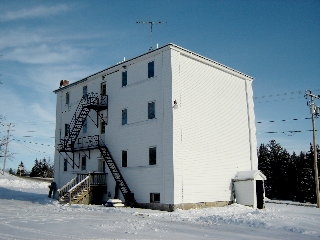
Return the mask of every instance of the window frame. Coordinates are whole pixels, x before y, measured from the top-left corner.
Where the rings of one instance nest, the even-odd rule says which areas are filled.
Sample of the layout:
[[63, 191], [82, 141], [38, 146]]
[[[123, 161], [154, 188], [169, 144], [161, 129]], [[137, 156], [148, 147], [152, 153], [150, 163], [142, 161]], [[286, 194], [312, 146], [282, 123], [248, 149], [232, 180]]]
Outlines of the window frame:
[[81, 170], [86, 170], [87, 163], [87, 159], [85, 155], [81, 157]]
[[64, 131], [65, 130], [64, 132], [64, 136], [69, 136], [70, 130], [70, 124], [67, 124], [66, 122], [65, 127]]
[[155, 64], [154, 60], [149, 62], [148, 63], [148, 78], [153, 78], [155, 75]]
[[67, 172], [68, 170], [68, 160], [66, 159], [64, 159], [64, 163], [63, 168], [64, 172]]
[[148, 103], [148, 119], [155, 119], [156, 117], [156, 111], [155, 107], [156, 107], [155, 103], [156, 103], [155, 101], [151, 101], [149, 102]]
[[149, 164], [150, 166], [157, 165], [157, 148], [156, 146], [152, 146], [148, 148], [148, 156]]
[[160, 203], [161, 199], [161, 197], [160, 193], [150, 193], [150, 203]]
[[122, 125], [127, 125], [128, 123], [128, 110], [129, 109], [125, 108], [123, 109], [122, 110], [122, 122], [121, 120]]
[[122, 87], [126, 87], [127, 85], [127, 71], [122, 71]]
[[104, 96], [108, 95], [105, 93], [107, 93], [106, 84], [105, 80], [104, 82], [101, 82], [100, 87], [100, 95]]
[[122, 150], [121, 155], [122, 162], [121, 166], [124, 167], [128, 167], [128, 151], [126, 150]]
[[88, 94], [88, 86], [86, 85], [84, 86], [83, 87], [82, 91], [83, 95], [81, 96], [86, 97]]
[[66, 92], [65, 97], [65, 104], [68, 105], [70, 104], [70, 93], [68, 92]]
[[82, 128], [82, 133], [84, 134], [88, 132], [88, 123], [87, 118], [86, 118], [83, 123]]

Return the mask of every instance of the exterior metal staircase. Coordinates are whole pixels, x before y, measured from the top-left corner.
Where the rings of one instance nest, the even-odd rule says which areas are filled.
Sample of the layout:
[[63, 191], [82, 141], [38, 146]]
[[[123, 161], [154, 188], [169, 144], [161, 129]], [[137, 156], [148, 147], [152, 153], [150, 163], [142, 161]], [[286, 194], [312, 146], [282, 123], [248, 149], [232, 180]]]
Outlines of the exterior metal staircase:
[[108, 100], [107, 96], [101, 96], [99, 99], [99, 95], [95, 93], [89, 93], [82, 97], [79, 103], [71, 121], [69, 125], [69, 128], [68, 133], [64, 138], [60, 140], [59, 151], [60, 152], [73, 152], [74, 148], [74, 145], [85, 121], [91, 109], [92, 109], [98, 112], [99, 111], [107, 109], [108, 105]]
[[108, 166], [110, 171], [115, 179], [116, 183], [125, 199], [126, 205], [131, 206], [133, 206], [132, 207], [136, 205], [136, 201], [133, 194], [125, 181], [123, 177], [111, 155], [106, 145], [104, 144], [99, 143], [98, 147], [104, 159]]
[[[78, 137], [84, 123], [91, 109], [92, 110], [99, 111], [107, 109], [107, 105], [108, 100], [107, 96], [102, 96], [106, 98], [99, 98], [99, 94], [91, 93], [83, 97], [80, 101], [69, 125], [69, 132], [60, 142], [58, 150], [61, 154], [63, 152], [67, 154], [69, 152], [73, 153], [77, 151], [83, 151], [93, 149], [99, 149], [103, 158], [107, 164], [110, 171], [126, 202], [126, 205], [131, 206], [137, 205], [133, 194], [125, 181], [110, 152], [107, 147], [100, 138], [99, 135], [91, 136], [87, 137], [88, 141], [79, 141]], [[85, 183], [77, 180], [73, 179], [62, 188], [59, 191], [59, 198], [62, 201], [69, 201], [70, 203], [76, 201], [80, 198], [88, 193], [88, 188], [84, 187]], [[73, 168], [75, 164], [74, 158], [69, 157], [73, 162]], [[77, 138], [79, 143], [76, 145]], [[76, 196], [73, 192], [77, 192]]]

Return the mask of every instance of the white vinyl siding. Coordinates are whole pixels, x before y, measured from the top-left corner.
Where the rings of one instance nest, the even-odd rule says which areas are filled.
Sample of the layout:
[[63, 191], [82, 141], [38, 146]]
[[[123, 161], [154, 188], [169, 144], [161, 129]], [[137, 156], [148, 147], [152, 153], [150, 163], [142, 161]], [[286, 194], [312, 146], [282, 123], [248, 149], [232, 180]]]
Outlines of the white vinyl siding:
[[[110, 151], [137, 201], [143, 203], [157, 202], [171, 204], [225, 201], [230, 201], [232, 193], [231, 180], [238, 171], [256, 169], [257, 165], [256, 146], [251, 78], [178, 47], [170, 45], [161, 49], [155, 50], [123, 63], [126, 67], [119, 64], [91, 76], [72, 86], [57, 91], [56, 146], [64, 133], [64, 124], [69, 123], [83, 94], [83, 86], [88, 86], [91, 92], [103, 93], [107, 91], [110, 106], [102, 113], [106, 119], [105, 134], [100, 134], [100, 126], [96, 127], [92, 121], [88, 121], [88, 130], [85, 136], [99, 135]], [[69, 172], [63, 172], [63, 156], [56, 152], [55, 159], [56, 170], [55, 174], [59, 187], [74, 177], [72, 174], [80, 170], [69, 165]], [[101, 163], [99, 150], [92, 150], [86, 164], [86, 171], [97, 171]], [[156, 165], [149, 165], [149, 149], [156, 145]], [[108, 188], [114, 196], [115, 182], [107, 166], [108, 176]], [[148, 104], [154, 102], [154, 117], [150, 121], [148, 115]], [[126, 86], [122, 87], [122, 71], [128, 71], [129, 77]], [[65, 104], [66, 90], [72, 95], [68, 108]], [[122, 153], [124, 150], [131, 154], [126, 164]], [[153, 61], [153, 74], [148, 75], [148, 64]], [[90, 119], [97, 119], [96, 111], [90, 111]], [[107, 85], [101, 85], [101, 79], [105, 79]]]
[[180, 55], [176, 57], [176, 64], [180, 64], [180, 69], [176, 76], [181, 82], [177, 86], [177, 93], [181, 98], [181, 104], [176, 112], [173, 129], [177, 128], [181, 131], [176, 131], [174, 143], [177, 149], [176, 156], [175, 172], [181, 176], [180, 180], [176, 179], [177, 183], [175, 190], [177, 201], [191, 202], [208, 201], [231, 201], [231, 180], [237, 171], [250, 169], [250, 151], [248, 119], [247, 112], [246, 88], [245, 81], [248, 81], [220, 70], [207, 64], [187, 56]]

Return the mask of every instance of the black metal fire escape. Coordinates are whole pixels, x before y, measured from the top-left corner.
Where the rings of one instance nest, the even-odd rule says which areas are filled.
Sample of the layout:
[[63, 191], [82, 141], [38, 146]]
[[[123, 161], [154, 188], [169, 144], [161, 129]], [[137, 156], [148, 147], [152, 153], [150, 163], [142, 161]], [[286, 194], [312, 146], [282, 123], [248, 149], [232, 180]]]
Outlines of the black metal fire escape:
[[[91, 93], [83, 96], [79, 103], [71, 121], [69, 125], [69, 129], [68, 133], [60, 142], [58, 149], [59, 153], [65, 153], [72, 162], [72, 167], [79, 167], [75, 162], [74, 157], [74, 153], [78, 151], [83, 151], [95, 149], [99, 149], [105, 162], [107, 163], [108, 167], [114, 178], [120, 190], [123, 195], [127, 205], [134, 206], [136, 203], [134, 196], [124, 179], [111, 154], [104, 142], [100, 139], [99, 135], [91, 136], [87, 137], [85, 143], [77, 141], [79, 135], [85, 121], [91, 109], [97, 112], [108, 109], [108, 100], [107, 96], [101, 96], [95, 93]], [[69, 153], [72, 153], [72, 157], [69, 156]]]

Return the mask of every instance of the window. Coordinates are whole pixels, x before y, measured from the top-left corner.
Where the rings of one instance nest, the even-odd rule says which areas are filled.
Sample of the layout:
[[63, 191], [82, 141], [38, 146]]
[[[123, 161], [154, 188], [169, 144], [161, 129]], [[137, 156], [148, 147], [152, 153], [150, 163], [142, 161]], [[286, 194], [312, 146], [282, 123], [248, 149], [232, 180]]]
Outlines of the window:
[[68, 136], [69, 134], [70, 127], [69, 124], [65, 124], [65, 136]]
[[106, 83], [104, 82], [102, 82], [100, 88], [100, 93], [102, 96], [106, 96]]
[[122, 167], [127, 167], [127, 152], [128, 151], [124, 150], [122, 152]]
[[82, 156], [81, 161], [81, 170], [86, 170], [86, 156]]
[[154, 61], [150, 62], [148, 64], [148, 78], [150, 78], [154, 77]]
[[148, 119], [154, 119], [155, 117], [155, 102], [153, 101], [154, 102], [149, 102], [148, 105]]
[[127, 123], [127, 109], [123, 109], [122, 112], [122, 125], [126, 125]]
[[69, 92], [66, 92], [66, 99], [65, 103], [67, 106], [68, 104], [69, 106], [70, 96]]
[[[105, 124], [106, 124], [104, 120], [101, 120], [100, 123], [100, 133], [103, 134], [105, 133]], [[101, 117], [103, 118], [103, 114]]]
[[68, 162], [67, 159], [64, 159], [64, 171], [67, 171]]
[[149, 165], [156, 165], [156, 147], [150, 147], [149, 150]]
[[150, 193], [150, 203], [160, 203], [160, 193]]
[[87, 95], [87, 89], [88, 91], [87, 86], [83, 86], [83, 97], [86, 97]]
[[127, 71], [123, 71], [125, 72], [122, 72], [122, 87], [128, 86], [127, 85]]
[[83, 123], [82, 131], [83, 133], [87, 133], [88, 124], [87, 123], [87, 119], [85, 119], [85, 121]]

